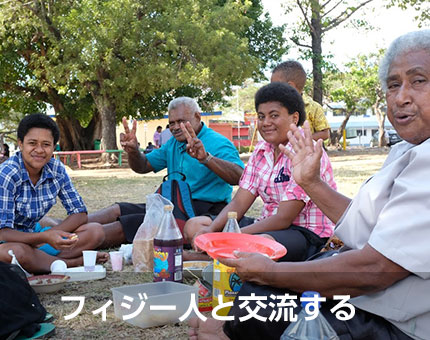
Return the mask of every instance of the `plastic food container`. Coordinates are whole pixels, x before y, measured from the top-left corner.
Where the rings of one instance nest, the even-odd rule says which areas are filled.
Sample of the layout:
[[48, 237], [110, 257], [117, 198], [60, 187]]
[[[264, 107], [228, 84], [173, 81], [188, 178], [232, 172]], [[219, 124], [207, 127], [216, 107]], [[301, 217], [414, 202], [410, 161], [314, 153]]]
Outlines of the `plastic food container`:
[[204, 268], [213, 263], [213, 261], [184, 261], [183, 264], [183, 274], [184, 278], [189, 278], [193, 279], [198, 278], [202, 278], [202, 272]]
[[[162, 282], [148, 283], [136, 285], [124, 286], [111, 289], [113, 294], [114, 310], [116, 317], [126, 322], [139, 327], [144, 328], [163, 325], [180, 322], [179, 318], [185, 314], [189, 308], [191, 301], [191, 294], [194, 293], [194, 303], [198, 308], [198, 287], [191, 286], [174, 282], [164, 281]], [[141, 307], [143, 309], [132, 318], [128, 317], [140, 309]], [[193, 310], [188, 316], [187, 319], [196, 315]], [[140, 292], [142, 299], [138, 296]]]

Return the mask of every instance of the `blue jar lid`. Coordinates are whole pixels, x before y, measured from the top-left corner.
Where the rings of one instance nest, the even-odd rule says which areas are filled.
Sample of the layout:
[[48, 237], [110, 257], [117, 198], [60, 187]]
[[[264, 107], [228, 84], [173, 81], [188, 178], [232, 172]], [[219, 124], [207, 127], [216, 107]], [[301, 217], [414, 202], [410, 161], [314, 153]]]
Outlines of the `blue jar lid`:
[[[319, 292], [313, 291], [306, 291], [302, 293], [302, 298], [304, 297], [308, 298], [308, 297], [312, 298], [316, 296], [318, 299], [320, 296]], [[311, 301], [305, 301], [301, 300], [301, 306], [304, 308], [307, 304], [313, 302]], [[318, 308], [322, 307], [321, 306], [320, 302], [318, 302]]]

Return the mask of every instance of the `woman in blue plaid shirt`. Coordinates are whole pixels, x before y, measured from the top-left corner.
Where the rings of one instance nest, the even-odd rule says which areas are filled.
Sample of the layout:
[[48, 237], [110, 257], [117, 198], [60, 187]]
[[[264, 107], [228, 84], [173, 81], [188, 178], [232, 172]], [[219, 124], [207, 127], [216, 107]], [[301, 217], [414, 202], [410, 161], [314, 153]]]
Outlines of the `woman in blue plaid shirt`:
[[[18, 139], [19, 151], [0, 166], [0, 261], [11, 262], [11, 256], [7, 253], [11, 248], [21, 265], [28, 271], [34, 273], [49, 272], [51, 263], [58, 259], [64, 260], [69, 267], [82, 265], [82, 250], [95, 249], [101, 245], [104, 239], [104, 233], [101, 225], [96, 223], [87, 223], [87, 210], [83, 201], [71, 182], [63, 164], [58, 160], [52, 157], [55, 146], [59, 139], [59, 129], [55, 122], [45, 114], [34, 114], [24, 117], [18, 127]], [[39, 222], [56, 202], [58, 196], [68, 215], [64, 221], [54, 227], [43, 227]], [[99, 252], [98, 257], [99, 262], [107, 261], [107, 254]]]

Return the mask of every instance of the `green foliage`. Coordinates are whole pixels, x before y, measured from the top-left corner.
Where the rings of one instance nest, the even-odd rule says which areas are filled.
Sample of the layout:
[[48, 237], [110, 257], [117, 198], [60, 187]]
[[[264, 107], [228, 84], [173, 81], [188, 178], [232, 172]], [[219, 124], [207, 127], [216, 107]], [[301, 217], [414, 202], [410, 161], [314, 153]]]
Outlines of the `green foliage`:
[[257, 69], [259, 60], [249, 54], [247, 40], [239, 37], [241, 32], [245, 32], [252, 21], [241, 13], [248, 7], [236, 2], [227, 2], [222, 6], [214, 6], [214, 1], [164, 1], [159, 3], [124, 0], [106, 1], [88, 1], [77, 2], [69, 12], [54, 21], [63, 38], [51, 49], [51, 57], [63, 57], [62, 63], [57, 62], [51, 73], [52, 83], [67, 86], [72, 80], [82, 84], [81, 91], [89, 91], [95, 95], [108, 96], [118, 114], [117, 121], [122, 114], [141, 115], [145, 116], [146, 112], [159, 113], [167, 106], [155, 106], [151, 103], [166, 104], [171, 97], [184, 91], [204, 99], [217, 98], [214, 93], [224, 90], [227, 84], [232, 84], [249, 76]]
[[378, 63], [383, 51], [381, 51], [377, 54], [371, 54], [367, 56], [363, 55], [359, 55], [350, 62], [345, 65], [347, 69], [343, 72], [335, 72], [327, 75], [326, 79], [329, 91], [329, 99], [333, 101], [343, 101], [346, 105], [346, 111], [351, 113], [362, 108], [361, 112], [365, 112], [365, 109], [372, 107], [376, 103], [383, 103], [383, 95], [378, 76]]
[[408, 8], [413, 8], [417, 13], [415, 19], [418, 23], [418, 27], [427, 27], [430, 22], [430, 4], [428, 0], [390, 0], [387, 7], [396, 6], [404, 10]]
[[345, 118], [338, 130], [332, 133], [331, 143], [336, 145], [342, 135], [342, 131], [345, 127], [351, 114], [361, 115], [366, 113], [367, 109], [371, 108], [377, 116], [380, 127], [382, 130], [385, 119], [385, 114], [382, 109], [385, 104], [385, 98], [378, 77], [378, 70], [379, 60], [385, 51], [381, 50], [377, 53], [373, 53], [369, 55], [359, 55], [350, 62], [345, 65], [347, 69], [343, 72], [337, 71], [331, 72], [326, 75], [326, 85], [328, 92], [329, 101], [340, 101], [344, 102], [346, 107]]
[[[10, 140], [16, 141], [15, 131], [20, 120], [25, 114], [37, 112], [42, 112], [46, 110], [46, 104], [34, 98], [28, 89], [34, 80], [27, 71], [24, 61], [14, 55], [0, 54], [0, 133], [5, 133]], [[14, 84], [18, 84], [15, 89]]]
[[244, 36], [248, 39], [249, 53], [260, 60], [260, 68], [253, 73], [254, 80], [261, 80], [265, 79], [262, 70], [267, 67], [273, 68], [278, 62], [288, 51], [288, 47], [286, 39], [284, 39], [283, 35], [286, 25], [282, 25], [278, 27], [273, 26], [272, 22], [268, 13], [263, 13], [263, 7], [260, 0], [251, 0], [252, 4], [245, 13], [245, 15], [253, 20], [252, 24], [246, 32]]
[[[50, 41], [50, 37], [55, 36], [56, 31], [35, 16], [35, 12], [44, 2], [35, 2], [35, 7], [30, 10], [29, 3], [24, 4], [20, 1], [15, 1], [1, 6], [0, 17], [0, 39], [2, 43], [0, 47], [0, 89], [8, 99], [9, 106], [12, 108], [12, 112], [23, 114], [46, 110], [46, 103], [52, 104], [55, 108], [57, 113], [75, 117], [85, 123], [88, 118], [89, 112], [93, 112], [94, 108], [92, 101], [89, 101], [87, 96], [82, 97], [77, 93], [76, 84], [70, 85], [66, 88], [61, 82], [51, 83], [50, 74], [51, 70], [50, 66], [52, 62], [50, 55], [52, 41]], [[57, 55], [54, 60], [58, 63], [58, 59]], [[45, 13], [45, 15], [54, 15], [51, 13]], [[51, 12], [54, 7], [49, 7]]]

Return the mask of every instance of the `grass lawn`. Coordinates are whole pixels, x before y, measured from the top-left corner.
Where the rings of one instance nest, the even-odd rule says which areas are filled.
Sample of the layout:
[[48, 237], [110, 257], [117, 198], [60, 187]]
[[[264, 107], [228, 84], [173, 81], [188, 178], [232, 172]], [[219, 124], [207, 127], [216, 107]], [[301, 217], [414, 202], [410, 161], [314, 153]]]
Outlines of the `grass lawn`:
[[[143, 283], [152, 281], [152, 273], [134, 273], [132, 266], [126, 266], [123, 272], [118, 273], [111, 271], [110, 263], [106, 263], [107, 275], [104, 280], [68, 283], [64, 289], [57, 293], [40, 295], [41, 300], [47, 310], [55, 316], [56, 333], [54, 339], [117, 339], [121, 338], [132, 339], [187, 339], [187, 326], [182, 324], [142, 329], [129, 325], [115, 317], [112, 304], [107, 310], [107, 320], [102, 322], [101, 314], [93, 315], [92, 311], [96, 310], [112, 299], [111, 288], [126, 285]], [[90, 211], [105, 207], [117, 201], [138, 202], [144, 202], [146, 195], [154, 192], [161, 181], [164, 174], [138, 175], [127, 169], [117, 169], [105, 170], [97, 169], [95, 170], [79, 170], [69, 171], [72, 179]], [[339, 191], [352, 198], [358, 190], [362, 182], [376, 172], [381, 166], [388, 152], [385, 148], [347, 151], [330, 151], [329, 153]], [[64, 316], [73, 313], [78, 306], [78, 302], [61, 302], [61, 296], [85, 296], [84, 308], [78, 316], [71, 320], [64, 320]], [[64, 218], [64, 210], [61, 206], [53, 208], [49, 216]], [[254, 204], [249, 215], [258, 217], [261, 207], [261, 201], [257, 200]]]

